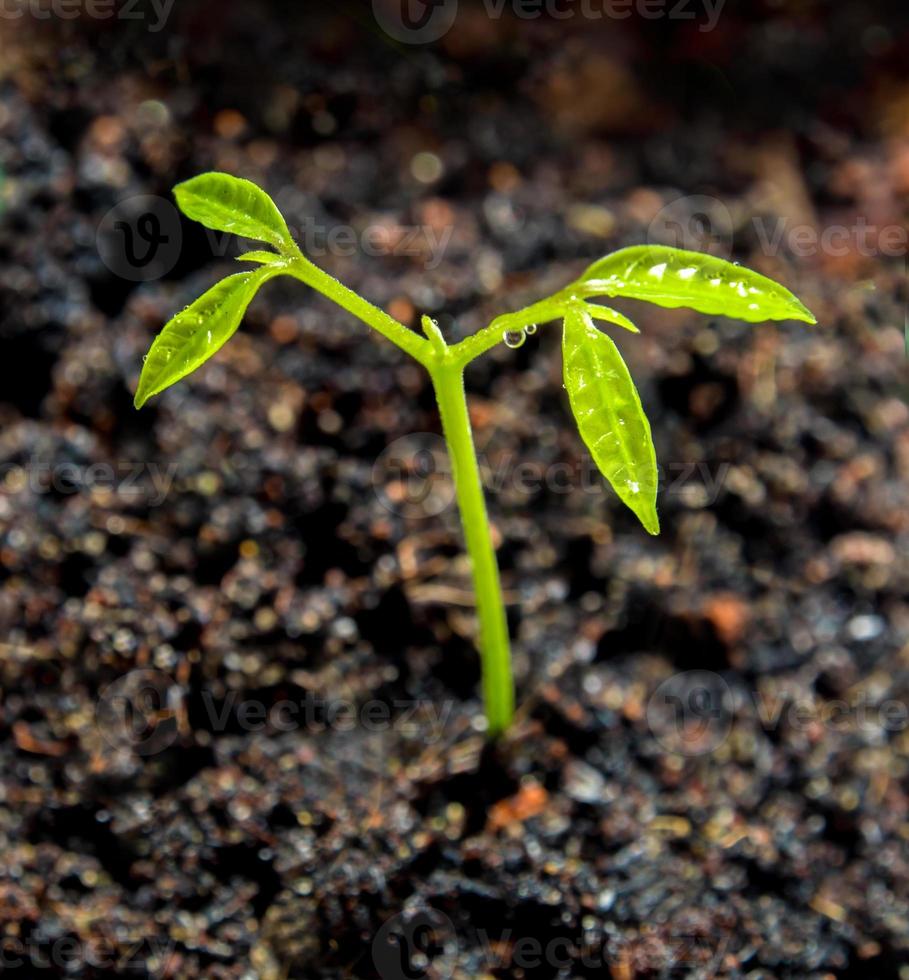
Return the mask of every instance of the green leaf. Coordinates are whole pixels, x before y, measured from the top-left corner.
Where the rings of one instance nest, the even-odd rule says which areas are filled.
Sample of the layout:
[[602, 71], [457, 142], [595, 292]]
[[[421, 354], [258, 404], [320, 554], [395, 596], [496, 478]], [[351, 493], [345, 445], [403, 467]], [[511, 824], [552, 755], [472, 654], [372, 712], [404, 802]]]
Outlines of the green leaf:
[[134, 401], [137, 410], [148, 400], [192, 372], [216, 353], [238, 328], [248, 306], [260, 286], [276, 273], [271, 269], [265, 268], [256, 271], [236, 274], [221, 281], [191, 305], [169, 321], [154, 341], [144, 363]]
[[632, 321], [619, 312], [609, 307], [597, 304], [585, 304], [584, 308], [589, 314], [593, 318], [619, 326], [635, 334], [639, 334], [640, 330]]
[[291, 250], [295, 247], [285, 221], [271, 197], [251, 181], [222, 173], [206, 173], [175, 186], [174, 193], [179, 207], [189, 217], [214, 230], [229, 232], [245, 238], [267, 242], [283, 251]]
[[751, 322], [792, 319], [816, 323], [815, 317], [789, 290], [763, 275], [714, 256], [665, 246], [644, 245], [622, 249], [594, 263], [570, 289], [582, 296], [621, 296], [644, 300], [666, 307], [688, 307], [709, 315], [723, 315]]
[[272, 264], [286, 261], [286, 257], [278, 253], [267, 251], [254, 250], [249, 252], [244, 253], [235, 259], [239, 262], [252, 262], [266, 264]]
[[567, 310], [564, 321], [563, 344], [564, 379], [572, 410], [582, 438], [599, 469], [625, 504], [636, 514], [647, 531], [654, 535], [660, 533], [656, 508], [658, 477], [655, 452], [649, 422], [643, 410], [638, 393], [623, 359], [611, 338], [596, 328], [589, 314], [581, 308]]

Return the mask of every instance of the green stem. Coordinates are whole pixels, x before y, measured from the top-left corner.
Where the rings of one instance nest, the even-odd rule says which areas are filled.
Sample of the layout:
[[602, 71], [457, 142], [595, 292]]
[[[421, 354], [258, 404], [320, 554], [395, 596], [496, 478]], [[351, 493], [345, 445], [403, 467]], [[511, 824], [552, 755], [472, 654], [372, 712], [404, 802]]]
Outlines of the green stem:
[[514, 689], [508, 628], [497, 562], [493, 545], [470, 421], [464, 385], [464, 369], [471, 360], [500, 341], [504, 330], [555, 317], [550, 301], [499, 318], [483, 332], [453, 347], [448, 347], [437, 325], [429, 317], [423, 317], [424, 339], [300, 255], [288, 256], [285, 271], [327, 297], [387, 338], [428, 369], [433, 383], [452, 466], [461, 519], [475, 586], [484, 699], [489, 735], [495, 737], [510, 727], [514, 714]]
[[430, 343], [382, 310], [364, 299], [300, 254], [291, 260], [286, 268], [287, 273], [315, 289], [390, 340], [420, 363], [427, 367], [432, 356]]
[[463, 367], [449, 358], [438, 360], [430, 370], [442, 420], [444, 433], [451, 459], [460, 514], [468, 553], [471, 561], [480, 631], [479, 647], [481, 656], [484, 699], [490, 736], [500, 735], [510, 725], [514, 712], [514, 688], [508, 630], [497, 562], [492, 540], [464, 388]]
[[450, 348], [451, 357], [457, 365], [463, 367], [503, 341], [503, 334], [508, 331], [519, 331], [532, 324], [543, 323], [563, 317], [568, 292], [564, 290], [556, 295], [517, 311], [499, 316], [487, 327]]

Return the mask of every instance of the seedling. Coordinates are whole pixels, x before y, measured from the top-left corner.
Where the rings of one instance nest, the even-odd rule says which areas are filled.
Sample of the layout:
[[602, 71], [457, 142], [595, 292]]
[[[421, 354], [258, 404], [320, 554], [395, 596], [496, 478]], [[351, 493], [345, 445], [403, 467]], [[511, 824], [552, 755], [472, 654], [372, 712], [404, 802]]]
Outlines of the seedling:
[[766, 277], [713, 256], [662, 246], [643, 245], [625, 248], [600, 259], [564, 289], [521, 310], [499, 316], [484, 330], [449, 346], [435, 320], [422, 317], [425, 339], [321, 270], [300, 252], [272, 198], [250, 181], [212, 172], [180, 184], [174, 191], [179, 206], [186, 215], [209, 228], [265, 243], [269, 249], [244, 253], [239, 259], [259, 267], [224, 279], [169, 322], [154, 341], [143, 366], [135, 399], [136, 408], [202, 365], [234, 334], [258, 289], [277, 276], [288, 275], [317, 290], [402, 349], [428, 371], [435, 391], [453, 472], [460, 514], [475, 585], [485, 708], [490, 735], [498, 735], [510, 725], [514, 709], [514, 690], [506, 616], [465, 395], [464, 372], [470, 363], [500, 343], [517, 348], [541, 324], [561, 319], [565, 388], [581, 436], [603, 476], [651, 535], [660, 533], [656, 505], [658, 473], [650, 426], [631, 376], [614, 342], [594, 324], [597, 320], [638, 334], [635, 324], [614, 309], [591, 302], [594, 298], [622, 296], [669, 307], [687, 307], [709, 315], [723, 315], [750, 322], [790, 319], [816, 323], [814, 316], [790, 291]]

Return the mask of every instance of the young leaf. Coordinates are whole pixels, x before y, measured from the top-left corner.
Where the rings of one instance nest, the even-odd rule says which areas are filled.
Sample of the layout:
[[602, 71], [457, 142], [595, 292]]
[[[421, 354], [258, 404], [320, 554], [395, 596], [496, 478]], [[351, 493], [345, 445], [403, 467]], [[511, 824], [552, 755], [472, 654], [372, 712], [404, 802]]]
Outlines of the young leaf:
[[176, 186], [174, 192], [179, 207], [187, 216], [213, 230], [230, 232], [239, 236], [269, 243], [284, 252], [294, 248], [293, 241], [284, 219], [270, 196], [250, 181], [222, 173], [213, 172], [198, 176]]
[[640, 331], [632, 321], [616, 310], [609, 307], [598, 304], [588, 303], [584, 307], [591, 317], [618, 326], [638, 335]]
[[577, 294], [585, 296], [621, 296], [644, 300], [666, 307], [688, 307], [709, 315], [723, 315], [751, 322], [792, 319], [816, 323], [815, 317], [789, 290], [763, 275], [710, 255], [663, 246], [644, 245], [622, 249], [594, 263], [572, 287]]
[[655, 452], [649, 423], [626, 365], [611, 338], [596, 328], [589, 314], [582, 309], [572, 308], [567, 311], [564, 320], [563, 345], [564, 379], [572, 410], [581, 436], [603, 476], [608, 480], [624, 503], [636, 514], [647, 531], [654, 535], [660, 533], [656, 502], [658, 477]]
[[236, 257], [236, 261], [241, 262], [252, 262], [264, 264], [272, 264], [286, 261], [286, 257], [278, 253], [268, 251], [254, 250], [242, 254]]
[[192, 372], [217, 352], [237, 329], [249, 304], [260, 286], [276, 273], [267, 267], [255, 271], [233, 275], [221, 281], [186, 309], [169, 321], [154, 341], [144, 363], [134, 401], [135, 407], [140, 408], [149, 399]]

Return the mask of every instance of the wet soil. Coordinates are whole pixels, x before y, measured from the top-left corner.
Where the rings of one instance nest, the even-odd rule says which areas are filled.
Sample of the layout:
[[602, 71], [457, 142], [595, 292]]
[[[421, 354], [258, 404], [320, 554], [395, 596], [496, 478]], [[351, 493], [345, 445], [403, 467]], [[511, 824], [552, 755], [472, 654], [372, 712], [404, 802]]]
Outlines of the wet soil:
[[[437, 45], [391, 42], [361, 4], [321, 13], [266, 4], [181, 4], [158, 32], [142, 21], [0, 21], [0, 849], [3, 969], [29, 976], [198, 978], [511, 977], [905, 980], [909, 975], [909, 394], [903, 332], [907, 299], [905, 246], [885, 247], [882, 232], [905, 226], [909, 176], [909, 24], [887, 4], [742, 4], [724, 12], [711, 32], [688, 20], [491, 19], [481, 5], [462, 4], [455, 26]], [[514, 730], [496, 747], [484, 740], [469, 577], [438, 445], [439, 425], [427, 379], [396, 350], [296, 284], [274, 283], [256, 299], [240, 332], [207, 367], [136, 414], [130, 402], [144, 353], [161, 324], [233, 265], [231, 247], [168, 212], [170, 186], [207, 168], [242, 174], [267, 187], [325, 267], [414, 327], [429, 312], [454, 339], [562, 285], [599, 254], [683, 230], [686, 244], [713, 248], [791, 285], [820, 322], [755, 326], [628, 304], [642, 336], [618, 336], [651, 420], [663, 477], [660, 538], [649, 538], [591, 473], [566, 407], [555, 324], [472, 367], [468, 381], [513, 631], [520, 711]], [[129, 198], [153, 195], [161, 267], [124, 266], [104, 250]], [[798, 248], [791, 229], [846, 227], [845, 247]]]

